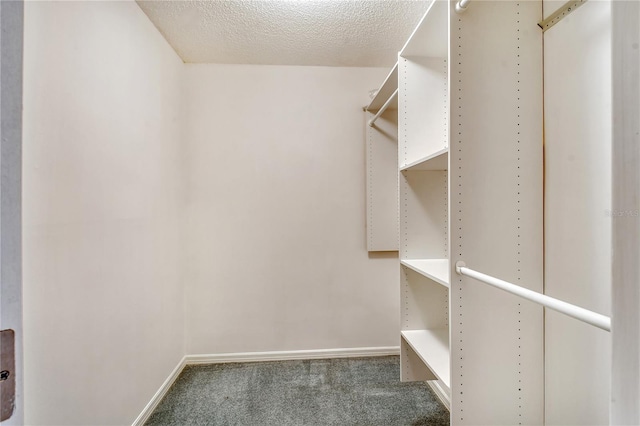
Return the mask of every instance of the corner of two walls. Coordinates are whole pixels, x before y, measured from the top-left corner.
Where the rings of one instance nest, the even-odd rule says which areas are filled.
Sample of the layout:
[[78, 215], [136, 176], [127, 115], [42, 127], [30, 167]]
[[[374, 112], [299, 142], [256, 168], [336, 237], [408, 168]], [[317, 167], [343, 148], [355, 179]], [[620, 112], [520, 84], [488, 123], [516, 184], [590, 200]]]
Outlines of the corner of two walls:
[[393, 256], [367, 256], [365, 233], [364, 106], [367, 92], [380, 84], [388, 70], [377, 68], [340, 68], [236, 65], [184, 65], [136, 4], [131, 2], [26, 2], [25, 7], [24, 172], [24, 252], [25, 424], [127, 424], [135, 419], [185, 354], [198, 354], [397, 346], [399, 305], [397, 259]]

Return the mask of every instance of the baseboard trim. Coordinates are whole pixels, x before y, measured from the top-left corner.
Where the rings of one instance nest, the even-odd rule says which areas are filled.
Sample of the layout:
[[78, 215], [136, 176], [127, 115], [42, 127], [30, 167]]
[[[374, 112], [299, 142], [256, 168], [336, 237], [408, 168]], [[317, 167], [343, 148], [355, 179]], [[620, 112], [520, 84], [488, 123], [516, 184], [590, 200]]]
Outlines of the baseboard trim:
[[208, 354], [186, 355], [185, 360], [187, 365], [224, 363], [270, 361], [295, 360], [338, 358], [387, 356], [394, 355], [399, 355], [400, 351], [399, 347], [394, 346], [392, 347], [354, 348], [334, 349], [308, 350], [284, 351], [260, 352], [229, 353], [221, 354]]
[[449, 411], [451, 410], [451, 403], [449, 393], [445, 392], [441, 385], [439, 381], [426, 381], [427, 385], [432, 389], [438, 398]]
[[131, 426], [143, 426], [182, 371], [188, 365], [245, 362], [295, 360], [338, 358], [367, 357], [400, 355], [400, 347], [392, 347], [353, 348], [345, 349], [333, 349], [286, 351], [258, 352], [186, 355], [177, 365]]
[[149, 418], [169, 389], [173, 384], [186, 365], [185, 358], [184, 356], [173, 370], [140, 414], [133, 423], [132, 426], [143, 426], [144, 424]]

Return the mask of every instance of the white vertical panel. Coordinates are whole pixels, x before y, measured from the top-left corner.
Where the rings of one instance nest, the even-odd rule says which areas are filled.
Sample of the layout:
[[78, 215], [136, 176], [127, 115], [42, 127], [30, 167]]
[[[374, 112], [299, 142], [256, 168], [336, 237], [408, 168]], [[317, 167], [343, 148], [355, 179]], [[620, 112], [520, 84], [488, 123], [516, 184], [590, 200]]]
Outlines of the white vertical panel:
[[[374, 126], [366, 126], [366, 181], [367, 189], [366, 193], [367, 225], [367, 251], [398, 251], [398, 183], [397, 158], [398, 152], [397, 129], [397, 110], [387, 110], [376, 121]], [[369, 122], [375, 114], [365, 112], [365, 123]]]
[[638, 1], [617, 1], [612, 4], [613, 88], [613, 177], [613, 210], [620, 213], [613, 218], [613, 263], [612, 302], [613, 306], [612, 331], [612, 382], [611, 425], [640, 425], [640, 219], [638, 213], [640, 205], [640, 8]]
[[447, 223], [448, 219], [447, 186], [447, 171], [405, 171], [400, 174], [400, 202], [401, 206], [400, 229], [400, 259], [441, 259], [448, 258], [448, 252]]
[[445, 328], [448, 324], [448, 289], [445, 287], [415, 272], [408, 268], [401, 267], [401, 330], [413, 330]]
[[541, 308], [467, 278], [456, 275], [452, 265], [463, 259], [469, 267], [537, 291], [542, 291], [542, 169], [542, 36], [537, 24], [541, 17], [540, 3], [529, 1], [472, 1], [464, 15], [451, 12], [450, 102], [450, 154], [451, 274], [450, 305], [452, 400], [451, 423], [455, 425], [506, 424], [543, 424], [543, 317]]
[[[611, 269], [611, 34], [610, 2], [590, 1], [544, 33], [545, 120], [545, 293], [606, 315], [610, 315]], [[611, 340], [608, 333], [547, 310], [545, 326], [545, 366], [546, 423], [550, 425], [583, 424], [607, 424], [609, 419], [609, 405]], [[557, 2], [545, 3], [545, 15], [558, 8]]]
[[445, 58], [433, 58], [415, 57], [407, 58], [399, 57], [399, 126], [401, 134], [398, 157], [400, 167], [410, 164], [446, 147], [448, 143], [447, 124], [447, 62]]

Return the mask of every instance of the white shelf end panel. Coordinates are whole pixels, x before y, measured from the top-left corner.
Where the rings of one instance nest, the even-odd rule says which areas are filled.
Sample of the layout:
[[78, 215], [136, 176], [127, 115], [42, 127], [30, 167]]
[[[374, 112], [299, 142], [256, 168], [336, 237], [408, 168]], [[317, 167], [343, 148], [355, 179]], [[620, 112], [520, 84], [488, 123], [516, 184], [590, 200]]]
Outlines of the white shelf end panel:
[[440, 380], [450, 389], [450, 361], [449, 338], [449, 331], [447, 327], [442, 329], [416, 330], [406, 330], [401, 332], [402, 337], [418, 356], [433, 373]]
[[401, 264], [434, 281], [448, 288], [450, 280], [449, 259], [406, 259], [401, 260]]

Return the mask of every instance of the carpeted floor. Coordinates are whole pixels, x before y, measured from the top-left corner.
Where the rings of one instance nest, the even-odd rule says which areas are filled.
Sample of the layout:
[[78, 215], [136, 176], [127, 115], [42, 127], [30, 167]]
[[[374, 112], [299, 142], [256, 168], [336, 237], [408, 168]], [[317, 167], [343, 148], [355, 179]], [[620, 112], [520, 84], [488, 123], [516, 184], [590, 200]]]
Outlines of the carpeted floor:
[[426, 384], [421, 382], [403, 383], [399, 382], [399, 356], [384, 357], [222, 364], [187, 366], [147, 422], [146, 426], [195, 425], [290, 426], [314, 425], [367, 426], [396, 426], [449, 425], [449, 413]]

